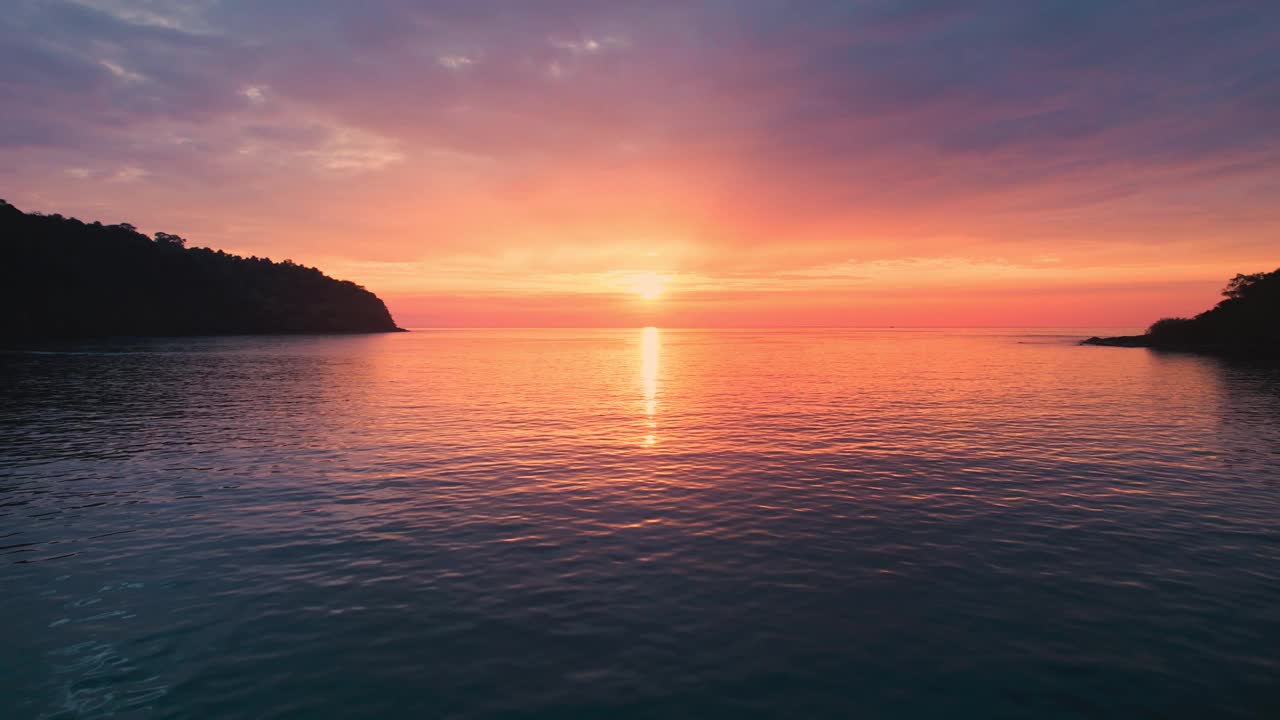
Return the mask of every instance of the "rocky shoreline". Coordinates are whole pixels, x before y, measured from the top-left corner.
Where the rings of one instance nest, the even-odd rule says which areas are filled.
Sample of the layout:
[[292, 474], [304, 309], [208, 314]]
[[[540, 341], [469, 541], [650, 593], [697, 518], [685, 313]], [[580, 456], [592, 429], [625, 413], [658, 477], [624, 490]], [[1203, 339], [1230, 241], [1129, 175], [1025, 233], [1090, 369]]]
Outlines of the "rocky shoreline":
[[1106, 346], [1111, 347], [1153, 347], [1151, 338], [1146, 335], [1135, 335], [1133, 336], [1124, 336], [1104, 337], [1094, 336], [1081, 341], [1080, 345]]

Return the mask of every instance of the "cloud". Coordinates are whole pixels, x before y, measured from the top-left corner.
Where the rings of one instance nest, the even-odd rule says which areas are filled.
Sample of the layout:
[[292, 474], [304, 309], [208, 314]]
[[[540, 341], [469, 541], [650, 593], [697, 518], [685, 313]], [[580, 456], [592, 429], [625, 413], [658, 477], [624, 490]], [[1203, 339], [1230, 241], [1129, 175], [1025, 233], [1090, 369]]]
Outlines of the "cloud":
[[106, 60], [100, 60], [99, 63], [104, 67], [116, 78], [122, 82], [129, 84], [145, 82], [146, 78], [141, 74], [128, 70], [116, 63]]
[[[87, 208], [110, 200], [138, 216], [164, 213], [157, 198], [203, 204], [201, 215], [235, 214], [269, 238], [226, 237], [290, 253], [365, 260], [375, 281], [387, 261], [421, 264], [423, 285], [448, 283], [429, 269], [464, 250], [486, 258], [513, 251], [525, 257], [588, 258], [586, 272], [603, 276], [633, 268], [585, 250], [594, 244], [639, 251], [644, 242], [687, 249], [649, 270], [716, 279], [729, 288], [743, 275], [765, 284], [788, 272], [813, 279], [855, 256], [869, 263], [934, 258], [1004, 258], [1020, 268], [1049, 253], [1068, 271], [1096, 272], [1097, 262], [1184, 264], [1205, 253], [1197, 238], [1228, 238], [1233, 262], [1247, 263], [1272, 252], [1280, 219], [1271, 207], [1280, 177], [1280, 6], [1241, 0], [984, 0], [963, 4], [942, 0], [624, 2], [604, 0], [303, 1], [19, 0], [0, 19], [0, 161], [0, 182]], [[118, 198], [107, 183], [71, 182], [66, 167], [108, 179], [125, 168], [146, 168]], [[504, 272], [556, 272], [533, 259]], [[953, 264], [936, 271], [958, 277], [976, 272]]]

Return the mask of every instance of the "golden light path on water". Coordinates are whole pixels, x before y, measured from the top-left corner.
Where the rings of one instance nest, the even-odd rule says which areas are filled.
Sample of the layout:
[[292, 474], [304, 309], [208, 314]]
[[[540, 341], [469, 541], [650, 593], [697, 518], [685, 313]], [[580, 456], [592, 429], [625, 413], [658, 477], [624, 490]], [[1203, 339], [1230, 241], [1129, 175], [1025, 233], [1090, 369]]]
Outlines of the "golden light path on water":
[[644, 443], [647, 447], [657, 444], [657, 419], [656, 415], [660, 349], [661, 341], [659, 329], [655, 327], [646, 327], [641, 330], [641, 377], [645, 401], [645, 412], [648, 430]]

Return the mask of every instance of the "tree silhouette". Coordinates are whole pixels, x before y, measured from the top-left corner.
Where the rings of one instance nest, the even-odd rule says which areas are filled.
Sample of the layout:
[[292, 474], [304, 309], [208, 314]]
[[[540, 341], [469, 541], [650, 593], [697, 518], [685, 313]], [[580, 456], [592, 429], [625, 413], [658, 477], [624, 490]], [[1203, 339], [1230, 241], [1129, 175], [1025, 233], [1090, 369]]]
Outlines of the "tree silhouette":
[[372, 293], [353, 283], [329, 278], [316, 269], [290, 262], [277, 263], [265, 258], [245, 258], [206, 248], [187, 248], [185, 239], [173, 233], [157, 233], [153, 241], [130, 224], [102, 225], [54, 215], [26, 214], [0, 199], [0, 292], [4, 295], [5, 311], [0, 317], [0, 330], [7, 339], [120, 335], [160, 335], [381, 332], [398, 330], [383, 302]]
[[1148, 344], [1157, 347], [1185, 347], [1254, 355], [1280, 357], [1280, 269], [1270, 272], [1235, 275], [1221, 293], [1225, 298], [1214, 307], [1192, 318], [1168, 318], [1157, 321], [1147, 331]]
[[180, 247], [185, 247], [187, 242], [186, 239], [174, 234], [163, 232], [157, 232], [154, 237], [155, 242], [165, 245]]

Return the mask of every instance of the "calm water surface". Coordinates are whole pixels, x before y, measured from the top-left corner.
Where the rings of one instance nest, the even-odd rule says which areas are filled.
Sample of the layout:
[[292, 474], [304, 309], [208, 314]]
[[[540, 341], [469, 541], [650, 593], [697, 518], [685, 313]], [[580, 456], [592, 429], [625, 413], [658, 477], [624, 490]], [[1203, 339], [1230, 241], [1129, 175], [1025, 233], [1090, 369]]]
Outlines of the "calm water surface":
[[89, 344], [0, 353], [0, 718], [782, 717], [1121, 718], [1280, 717], [1280, 375], [1275, 370], [1144, 350], [1075, 347], [1086, 331], [430, 331], [371, 337], [182, 339]]

